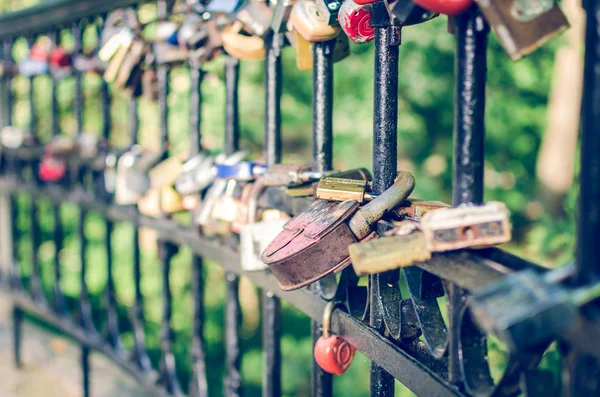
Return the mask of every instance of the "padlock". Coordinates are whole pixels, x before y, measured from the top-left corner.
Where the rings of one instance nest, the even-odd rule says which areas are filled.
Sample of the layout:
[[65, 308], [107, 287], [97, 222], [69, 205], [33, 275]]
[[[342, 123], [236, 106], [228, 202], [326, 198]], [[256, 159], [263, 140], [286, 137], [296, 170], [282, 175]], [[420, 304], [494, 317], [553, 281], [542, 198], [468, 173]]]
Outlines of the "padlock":
[[415, 263], [427, 261], [431, 258], [431, 251], [427, 248], [425, 240], [417, 222], [408, 220], [399, 223], [393, 231], [380, 238], [349, 245], [348, 250], [355, 273], [359, 276], [371, 274], [375, 274], [406, 267], [414, 265]]
[[336, 307], [341, 304], [334, 301], [329, 301], [324, 310], [322, 322], [323, 334], [319, 338], [315, 344], [313, 353], [316, 362], [325, 372], [336, 375], [341, 375], [346, 371], [352, 362], [355, 354], [355, 348], [340, 336], [331, 334], [331, 316]]
[[66, 166], [64, 162], [58, 159], [52, 154], [51, 150], [47, 150], [41, 161], [39, 165], [38, 175], [41, 181], [48, 182], [57, 182], [61, 181], [64, 177], [66, 173]]
[[157, 26], [155, 35], [154, 40], [158, 42], [165, 42], [171, 45], [178, 45], [178, 34], [179, 26], [176, 22], [170, 21], [160, 21]]
[[114, 82], [118, 74], [120, 69], [128, 54], [129, 48], [133, 41], [129, 41], [120, 45], [115, 55], [111, 58], [103, 77], [106, 82], [110, 83]]
[[181, 173], [175, 181], [175, 189], [183, 196], [190, 196], [199, 193], [207, 188], [214, 179], [213, 166], [216, 158], [205, 153], [200, 153], [184, 163], [181, 170]]
[[295, 51], [296, 55], [296, 64], [297, 68], [301, 71], [307, 71], [312, 70], [313, 66], [313, 54], [312, 43], [305, 39], [298, 31], [292, 30], [291, 34], [292, 34], [294, 39], [292, 45]]
[[208, 192], [198, 214], [197, 221], [204, 235], [211, 236], [218, 235], [225, 236], [231, 233], [231, 223], [235, 220], [239, 210], [240, 201], [234, 197], [238, 182], [234, 180], [226, 180], [220, 179], [216, 181]]
[[211, 19], [204, 22], [202, 28], [208, 33], [208, 37], [205, 37], [203, 32], [197, 39], [202, 40], [197, 49], [194, 49], [189, 52], [189, 61], [192, 66], [200, 68], [205, 63], [211, 60], [222, 52], [223, 44], [220, 27], [220, 23], [215, 19]]
[[223, 47], [227, 53], [236, 58], [244, 60], [255, 61], [260, 61], [265, 59], [264, 40], [257, 36], [248, 36], [240, 33], [241, 27], [241, 22], [234, 22], [223, 29], [221, 36]]
[[145, 54], [145, 43], [141, 40], [135, 38], [130, 45], [127, 53], [119, 69], [115, 80], [116, 86], [120, 88], [131, 87], [134, 89], [129, 92], [133, 92], [137, 86], [141, 83], [141, 72], [140, 65]]
[[177, 65], [181, 64], [187, 61], [188, 57], [188, 52], [183, 48], [179, 46], [170, 44], [165, 42], [154, 42], [153, 45], [153, 52], [155, 59], [156, 63], [160, 65], [168, 64]]
[[97, 56], [91, 55], [87, 55], [75, 54], [73, 57], [73, 65], [74, 69], [82, 73], [102, 74], [106, 71], [107, 63], [103, 61]]
[[549, 343], [575, 324], [580, 307], [600, 297], [600, 282], [576, 288], [568, 288], [560, 284], [570, 272], [569, 265], [543, 274], [532, 270], [528, 270], [512, 273], [495, 282], [474, 291], [469, 300], [472, 315], [476, 323], [484, 330], [494, 334], [514, 352], [525, 352]]
[[148, 175], [150, 182], [150, 189], [159, 189], [164, 187], [173, 185], [177, 179], [181, 174], [183, 170], [183, 161], [184, 155], [182, 154], [171, 156], [155, 165], [148, 171]]
[[328, 20], [313, 1], [309, 0], [300, 0], [293, 6], [289, 20], [294, 29], [307, 41], [312, 42], [328, 41], [336, 37], [340, 31], [339, 27], [330, 25]]
[[[263, 263], [267, 264], [279, 282], [280, 287], [284, 290], [294, 290], [308, 285], [329, 274], [338, 272], [349, 265], [347, 245], [376, 235], [372, 230], [372, 226], [388, 211], [407, 198], [414, 187], [414, 177], [409, 172], [400, 172], [394, 184], [376, 199], [361, 208], [357, 201], [351, 200], [340, 203], [318, 200], [307, 210], [296, 216], [285, 225], [284, 231], [273, 240], [262, 256]], [[328, 255], [322, 255], [325, 250]]]
[[423, 262], [431, 258], [431, 253], [468, 248], [479, 248], [507, 242], [511, 239], [509, 215], [505, 205], [498, 202], [491, 202], [484, 205], [453, 208], [445, 207], [429, 210], [421, 216], [420, 223], [410, 220], [406, 220], [395, 224], [395, 228], [389, 231], [382, 237], [377, 240], [356, 244], [351, 244], [348, 248], [355, 272], [359, 275], [374, 274], [410, 266], [418, 262]]
[[472, 4], [474, 0], [414, 0], [415, 4], [425, 9], [435, 13], [438, 13], [450, 16], [456, 16], [466, 11]]
[[71, 54], [67, 53], [61, 46], [54, 48], [50, 55], [49, 60], [50, 66], [54, 68], [67, 68], [73, 65]]
[[515, 0], [509, 1], [487, 0], [476, 0], [483, 14], [494, 30], [502, 46], [511, 59], [515, 61], [533, 52], [553, 37], [568, 28], [569, 24], [558, 4], [555, 0]]
[[328, 24], [334, 26], [339, 25], [338, 18], [338, 13], [344, 0], [317, 0], [316, 4], [319, 9], [320, 14], [324, 17]]
[[289, 219], [288, 215], [276, 210], [265, 210], [261, 222], [249, 223], [242, 228], [240, 235], [241, 267], [245, 271], [260, 271], [268, 268], [261, 260], [261, 254], [271, 241], [282, 231], [285, 224]]
[[114, 35], [110, 36], [102, 46], [98, 52], [98, 58], [104, 62], [109, 62], [118, 52], [122, 47], [129, 47], [134, 38], [132, 31], [126, 28], [120, 28]]
[[373, 40], [375, 31], [371, 24], [371, 5], [360, 5], [352, 0], [345, 0], [339, 10], [338, 17], [341, 28], [346, 34], [350, 40], [357, 44], [362, 44]]
[[335, 176], [329, 176], [321, 179], [317, 185], [316, 196], [317, 199], [333, 201], [337, 201], [354, 200], [360, 203], [373, 200], [375, 197], [370, 192], [370, 182], [365, 180], [359, 180], [346, 178], [342, 178]]
[[205, 9], [207, 13], [215, 13], [227, 15], [229, 16], [234, 15], [245, 2], [245, 0], [213, 0], [208, 2]]
[[93, 159], [99, 155], [100, 148], [107, 148], [108, 142], [91, 133], [83, 132], [78, 134], [76, 140], [76, 144], [78, 152], [79, 157], [85, 160]]
[[419, 6], [412, 0], [398, 0], [388, 3], [386, 11], [390, 14], [393, 24], [403, 26], [414, 25], [428, 21], [438, 16], [437, 13]]
[[42, 37], [35, 43], [31, 47], [29, 55], [29, 58], [35, 60], [48, 62], [50, 58], [51, 53], [54, 47], [51, 40], [47, 37]]
[[171, 186], [166, 186], [160, 187], [160, 207], [163, 214], [171, 214], [182, 211], [184, 209], [182, 205], [182, 199], [178, 192]]
[[197, 49], [204, 45], [208, 39], [209, 33], [204, 25], [207, 23], [202, 16], [196, 13], [188, 13], [177, 33], [177, 42], [181, 47], [191, 49]]
[[263, 38], [270, 32], [270, 23], [273, 16], [272, 10], [264, 1], [256, 0], [250, 0], [238, 10], [236, 14], [236, 19], [243, 24], [244, 28], [249, 34]]
[[116, 190], [117, 180], [117, 166], [118, 158], [115, 152], [109, 152], [105, 158], [105, 165], [103, 173], [104, 185], [104, 192], [111, 196], [115, 194]]
[[150, 217], [157, 218], [161, 217], [162, 213], [161, 208], [161, 194], [160, 190], [148, 190], [145, 194], [137, 199], [136, 202], [129, 204], [133, 204], [137, 203], [137, 207], [140, 214]]
[[432, 251], [443, 251], [486, 246], [504, 243], [510, 241], [511, 235], [510, 214], [504, 203], [498, 202], [490, 202], [480, 206], [463, 206], [455, 208], [444, 208], [428, 212], [422, 217], [421, 226], [428, 249]]
[[270, 26], [271, 30], [277, 33], [283, 33], [287, 32], [287, 24], [289, 20], [290, 13], [293, 6], [298, 0], [270, 0], [271, 6], [273, 10], [272, 17], [270, 22]]
[[127, 205], [136, 204], [139, 199], [150, 189], [150, 179], [147, 172], [162, 159], [162, 152], [153, 152], [145, 151], [139, 146], [135, 145], [131, 149], [120, 157], [117, 163], [116, 171], [115, 194], [115, 203], [122, 205]]
[[398, 220], [409, 220], [420, 221], [423, 215], [430, 211], [450, 207], [448, 204], [438, 201], [434, 201], [414, 199], [409, 199], [397, 206], [391, 213], [392, 216]]
[[47, 74], [49, 70], [49, 65], [47, 61], [42, 61], [28, 58], [18, 62], [18, 71], [20, 75], [27, 77], [32, 77]]

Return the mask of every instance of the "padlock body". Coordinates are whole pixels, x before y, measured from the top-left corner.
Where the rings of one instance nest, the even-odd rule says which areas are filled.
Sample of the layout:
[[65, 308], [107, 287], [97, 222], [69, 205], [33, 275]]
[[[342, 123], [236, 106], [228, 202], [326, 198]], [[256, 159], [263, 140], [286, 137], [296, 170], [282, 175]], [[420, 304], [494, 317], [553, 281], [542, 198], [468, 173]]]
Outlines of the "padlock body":
[[331, 374], [340, 375], [344, 373], [349, 367], [353, 360], [355, 353], [355, 348], [341, 337], [336, 335], [332, 335], [327, 338], [321, 336], [315, 344], [314, 351], [314, 358], [318, 365], [325, 371]]
[[359, 204], [355, 201], [348, 201], [339, 203], [317, 200], [309, 209], [293, 218], [284, 226], [284, 230], [272, 241], [262, 255], [262, 261], [267, 264], [279, 282], [280, 287], [284, 290], [294, 290], [308, 285], [329, 274], [338, 272], [349, 265], [348, 245], [358, 241], [345, 222], [357, 211]]
[[375, 31], [371, 24], [371, 5], [361, 5], [357, 4], [352, 0], [346, 0], [340, 8], [338, 16], [340, 25], [350, 40], [358, 44], [366, 43], [373, 40]]

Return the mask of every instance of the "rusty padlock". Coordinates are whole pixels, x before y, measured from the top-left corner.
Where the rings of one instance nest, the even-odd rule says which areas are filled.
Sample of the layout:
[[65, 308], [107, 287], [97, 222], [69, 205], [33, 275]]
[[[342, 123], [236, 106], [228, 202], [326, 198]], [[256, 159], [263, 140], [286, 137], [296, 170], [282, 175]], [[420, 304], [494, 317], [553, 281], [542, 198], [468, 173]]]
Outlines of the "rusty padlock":
[[305, 211], [294, 218], [285, 225], [284, 231], [275, 238], [263, 253], [262, 259], [269, 267], [278, 280], [282, 290], [294, 290], [308, 285], [330, 274], [339, 272], [350, 264], [349, 256], [347, 248], [349, 244], [374, 236], [372, 226], [386, 213], [408, 197], [412, 191], [415, 183], [413, 175], [407, 172], [400, 172], [394, 184], [376, 199], [361, 207], [357, 201], [350, 200], [340, 203], [318, 200]]
[[355, 347], [350, 344], [340, 336], [331, 334], [331, 315], [339, 303], [330, 300], [326, 306], [323, 315], [322, 323], [323, 333], [316, 342], [314, 348], [314, 358], [318, 365], [326, 372], [336, 375], [341, 375], [346, 371], [352, 362], [355, 354]]

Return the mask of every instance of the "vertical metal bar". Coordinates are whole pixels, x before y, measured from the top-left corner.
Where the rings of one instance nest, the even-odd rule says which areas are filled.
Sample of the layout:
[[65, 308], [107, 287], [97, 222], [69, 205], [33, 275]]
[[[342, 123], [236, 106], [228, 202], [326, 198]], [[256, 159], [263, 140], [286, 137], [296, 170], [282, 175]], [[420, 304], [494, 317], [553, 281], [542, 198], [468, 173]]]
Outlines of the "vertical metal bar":
[[[203, 326], [204, 320], [204, 305], [203, 258], [193, 254], [191, 268], [191, 282], [194, 312], [193, 317], [192, 348], [192, 363], [193, 371], [189, 394], [193, 397], [208, 397], [208, 382], [206, 378], [206, 370], [204, 340], [203, 334], [204, 330]], [[203, 72], [200, 66], [190, 64], [191, 93], [190, 100], [190, 156], [196, 155], [202, 151], [201, 132], [202, 100], [202, 88]]]
[[[312, 129], [312, 167], [313, 171], [321, 172], [331, 170], [333, 158], [333, 128], [332, 124], [333, 102], [333, 56], [335, 45], [335, 40], [313, 43], [313, 86], [312, 109], [313, 114]], [[313, 356], [312, 371], [312, 396], [325, 397], [333, 395], [333, 388], [332, 375], [322, 370], [318, 365]], [[317, 321], [312, 320], [311, 325], [311, 330], [313, 342], [313, 346], [322, 335], [322, 325]], [[321, 282], [312, 290], [316, 293], [321, 291]], [[332, 284], [335, 285], [335, 277]]]
[[[239, 278], [234, 272], [226, 272], [225, 277], [226, 286], [225, 329], [226, 357], [226, 375], [224, 381], [224, 394], [228, 396], [242, 396], [241, 361], [241, 351], [239, 334], [241, 319], [241, 310], [239, 302]], [[225, 118], [225, 153], [229, 155], [239, 150], [238, 92], [239, 72], [239, 60], [233, 57], [227, 57], [225, 61], [225, 75], [226, 95]]]
[[[133, 360], [141, 371], [151, 371], [151, 363], [146, 351], [145, 340], [144, 322], [143, 299], [141, 288], [141, 257], [139, 228], [133, 224], [133, 261], [134, 283], [135, 296], [134, 300], [132, 318], [132, 325], [134, 336]], [[139, 122], [138, 111], [138, 101], [136, 97], [132, 97], [129, 102], [129, 128], [131, 145], [136, 144], [138, 139]]]
[[[177, 250], [176, 246], [168, 242], [158, 241], [159, 258], [162, 264], [163, 293], [162, 297], [163, 301], [163, 315], [161, 325], [161, 359], [159, 371], [162, 383], [169, 394], [176, 395], [180, 395], [180, 387], [177, 380], [175, 361], [172, 351], [173, 331], [170, 324], [172, 315], [172, 298], [170, 286], [170, 270], [171, 260]], [[168, 141], [168, 120], [169, 108], [167, 103], [169, 91], [169, 65], [162, 64], [157, 67], [158, 89], [159, 121], [159, 137], [161, 147], [165, 147]], [[165, 20], [168, 14], [168, 5], [166, 0], [158, 0], [157, 4], [158, 8], [158, 16], [159, 20]], [[167, 157], [166, 151], [163, 158]]]
[[[61, 273], [60, 254], [63, 248], [63, 230], [62, 226], [60, 205], [53, 205], [54, 228], [53, 233], [53, 241], [55, 249], [54, 264], [54, 309], [58, 315], [63, 316], [67, 314], [61, 287]], [[60, 113], [57, 96], [58, 90], [58, 82], [56, 76], [52, 75], [51, 100], [51, 134], [53, 138], [59, 135]], [[60, 32], [53, 32], [50, 36], [55, 45], [60, 45]], [[81, 79], [81, 75], [76, 73], [76, 94], [75, 102], [77, 102], [77, 89], [80, 89]], [[76, 36], [75, 38], [75, 47], [79, 44]], [[77, 36], [78, 32], [74, 30], [73, 33]]]
[[[281, 109], [280, 105], [282, 89], [282, 69], [281, 54], [284, 43], [284, 36], [280, 33], [274, 33], [271, 40], [265, 40], [266, 55], [265, 60], [265, 84], [266, 88], [265, 113], [265, 140], [264, 155], [266, 164], [270, 165], [281, 162]], [[280, 328], [281, 320], [281, 302], [271, 291], [263, 291], [263, 358], [264, 362], [263, 375], [263, 397], [273, 397], [281, 395], [281, 357], [280, 344], [281, 332]]]
[[[398, 62], [401, 28], [394, 26], [375, 27], [375, 62], [374, 105], [373, 158], [373, 190], [375, 194], [380, 194], [393, 184], [397, 174], [397, 123], [398, 101]], [[388, 276], [387, 274], [379, 274], [369, 277], [370, 326], [382, 333], [384, 332], [383, 311], [381, 303], [381, 288]], [[371, 362], [370, 367], [370, 388], [372, 396], [394, 396], [394, 378], [379, 366]]]
[[[19, 232], [17, 226], [18, 207], [17, 209], [17, 194], [9, 194], [9, 204], [10, 208], [9, 217], [11, 236], [11, 263], [10, 288], [17, 290], [22, 288], [21, 281], [20, 267], [18, 261], [18, 250]], [[13, 103], [12, 80], [11, 74], [9, 72], [4, 80], [3, 103], [3, 118], [5, 125], [9, 126], [13, 124]], [[6, 69], [10, 70], [14, 65], [12, 58], [12, 40], [7, 40], [2, 43], [4, 55], [3, 59]], [[8, 175], [16, 180], [17, 176], [17, 168], [16, 159], [11, 156], [7, 161]]]
[[[39, 248], [41, 244], [41, 232], [38, 217], [38, 206], [35, 197], [31, 197], [30, 217], [31, 239], [32, 248], [31, 253], [32, 268], [31, 283], [31, 293], [34, 300], [38, 302], [43, 302], [43, 295], [41, 287], [39, 256]], [[32, 135], [36, 136], [38, 132], [37, 127], [38, 122], [35, 104], [35, 89], [34, 85], [35, 77], [31, 76], [29, 80], [30, 85], [29, 94], [30, 124], [30, 130]], [[37, 168], [38, 163], [34, 162], [31, 165], [31, 177], [34, 182], [38, 182]], [[33, 37], [29, 41], [30, 49], [34, 43]]]
[[598, 1], [588, 0], [584, 2], [587, 15], [586, 23], [584, 81], [582, 108], [581, 159], [578, 238], [577, 243], [577, 262], [579, 282], [583, 284], [597, 281], [600, 277], [600, 225], [600, 155], [600, 135], [597, 130], [600, 125], [600, 42], [599, 38], [600, 16], [600, 5]]
[[[453, 206], [468, 203], [480, 204], [483, 200], [484, 125], [487, 39], [489, 27], [477, 7], [473, 6], [470, 10], [455, 19], [456, 23], [455, 91], [454, 140], [453, 176]], [[449, 381], [468, 390], [488, 385], [490, 381], [486, 362], [478, 363], [486, 354], [485, 338], [464, 314], [464, 307], [467, 291], [451, 283], [446, 283], [449, 324]], [[476, 363], [481, 364], [478, 368], [474, 367]], [[475, 379], [476, 374], [481, 376]]]

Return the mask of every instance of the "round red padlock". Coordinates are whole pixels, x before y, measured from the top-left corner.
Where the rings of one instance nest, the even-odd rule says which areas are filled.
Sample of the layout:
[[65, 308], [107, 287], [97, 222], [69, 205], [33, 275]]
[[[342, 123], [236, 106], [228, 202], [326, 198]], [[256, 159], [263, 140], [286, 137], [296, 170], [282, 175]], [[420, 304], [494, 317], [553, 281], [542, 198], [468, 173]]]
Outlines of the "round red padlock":
[[375, 31], [371, 24], [371, 6], [367, 4], [361, 5], [352, 0], [346, 0], [339, 9], [338, 17], [340, 25], [350, 40], [351, 40], [355, 43], [360, 44], [372, 41], [374, 38]]
[[325, 371], [331, 374], [340, 375], [344, 373], [350, 365], [355, 355], [355, 348], [340, 336], [331, 334], [331, 316], [336, 306], [336, 302], [329, 302], [324, 310], [322, 326], [323, 326], [323, 335], [316, 341], [314, 348], [314, 358], [318, 365]]
[[72, 62], [71, 56], [61, 47], [56, 47], [52, 52], [50, 56], [50, 66], [60, 68], [71, 66]]
[[50, 54], [50, 52], [48, 46], [43, 44], [44, 43], [36, 43], [31, 47], [29, 57], [31, 59], [41, 61], [48, 61]]
[[64, 163], [60, 161], [55, 158], [50, 154], [45, 154], [40, 164], [39, 168], [38, 175], [41, 180], [45, 182], [57, 182], [61, 180], [64, 176], [66, 172], [66, 167]]
[[430, 11], [450, 16], [456, 16], [464, 12], [473, 4], [473, 0], [414, 0], [414, 3], [423, 8]]

